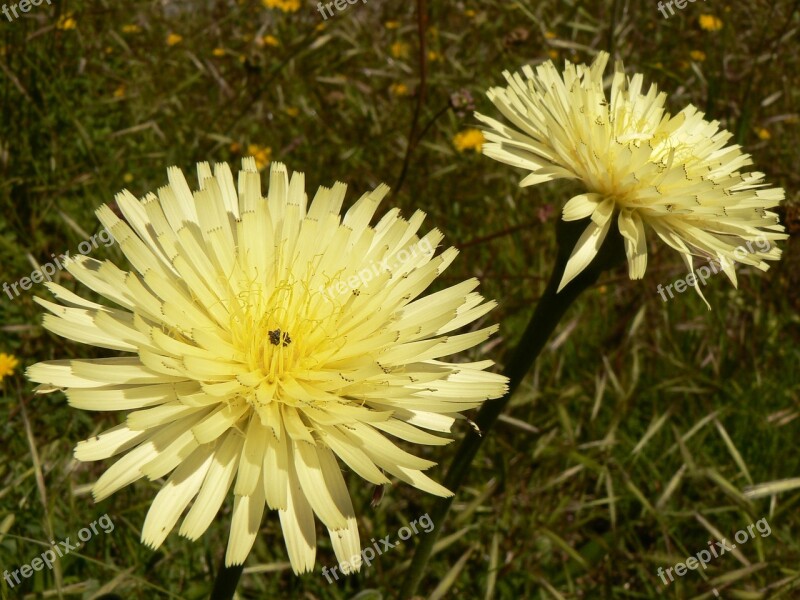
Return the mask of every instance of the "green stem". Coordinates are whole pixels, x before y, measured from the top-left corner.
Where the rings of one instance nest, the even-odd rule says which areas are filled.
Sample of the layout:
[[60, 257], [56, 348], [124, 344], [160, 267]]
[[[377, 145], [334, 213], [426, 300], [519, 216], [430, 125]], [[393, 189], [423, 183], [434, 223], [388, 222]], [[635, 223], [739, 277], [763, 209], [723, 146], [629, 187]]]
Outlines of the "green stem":
[[222, 561], [223, 561], [217, 574], [210, 600], [231, 600], [234, 596], [238, 583], [244, 567], [243, 565], [237, 565], [230, 567], [225, 566], [223, 556]]
[[[509, 389], [502, 398], [485, 402], [479, 411], [475, 421], [482, 434], [469, 430], [459, 447], [442, 484], [456, 494], [463, 482], [473, 460], [493, 424], [501, 414], [565, 313], [581, 293], [596, 282], [603, 271], [619, 263], [624, 256], [621, 238], [617, 233], [609, 234], [595, 260], [560, 292], [557, 291], [568, 258], [580, 234], [586, 226], [585, 221], [567, 223], [558, 221], [559, 254], [546, 289], [539, 301], [524, 333], [504, 371], [509, 380]], [[438, 536], [441, 532], [450, 507], [455, 496], [447, 498], [438, 498], [433, 509], [429, 513], [436, 529], [421, 538], [400, 591], [399, 600], [405, 600], [414, 595], [423, 575]]]

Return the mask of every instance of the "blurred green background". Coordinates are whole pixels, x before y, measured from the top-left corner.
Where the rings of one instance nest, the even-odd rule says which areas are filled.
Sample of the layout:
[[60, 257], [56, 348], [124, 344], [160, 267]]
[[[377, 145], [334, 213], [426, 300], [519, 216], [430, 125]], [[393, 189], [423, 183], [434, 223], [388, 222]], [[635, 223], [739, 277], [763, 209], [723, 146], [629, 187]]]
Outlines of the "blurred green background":
[[[732, 132], [770, 182], [788, 191], [781, 213], [792, 237], [784, 244], [784, 258], [765, 274], [742, 268], [737, 291], [722, 277], [712, 278], [705, 290], [713, 312], [691, 291], [664, 304], [655, 289], [686, 275], [677, 254], [653, 242], [645, 279], [630, 282], [625, 269], [609, 274], [572, 309], [480, 452], [445, 528], [420, 592], [431, 598], [800, 598], [799, 490], [750, 500], [741, 491], [753, 483], [800, 476], [797, 444], [800, 410], [798, 233], [800, 96], [800, 1], [694, 2], [665, 20], [653, 1], [483, 0], [408, 3], [368, 0], [323, 19], [313, 1], [295, 0], [85, 2], [52, 0], [12, 20], [0, 16], [0, 282], [15, 282], [100, 230], [92, 211], [124, 187], [139, 196], [166, 183], [166, 166], [178, 165], [193, 175], [196, 161], [233, 161], [253, 153], [263, 168], [273, 159], [306, 173], [308, 192], [339, 179], [350, 186], [349, 201], [383, 181], [394, 187], [388, 206], [428, 212], [427, 227], [438, 227], [462, 253], [436, 287], [477, 275], [484, 295], [501, 303], [485, 322], [501, 322], [500, 334], [468, 356], [488, 356], [503, 365], [543, 289], [555, 256], [554, 222], [573, 189], [561, 184], [518, 189], [522, 173], [481, 156], [473, 109], [496, 115], [483, 91], [502, 82], [501, 71], [549, 59], [588, 62], [603, 48], [667, 92], [672, 113], [692, 102]], [[18, 369], [1, 381], [0, 570], [13, 570], [107, 513], [116, 526], [13, 589], [0, 582], [1, 598], [205, 598], [228, 540], [231, 502], [198, 543], [172, 534], [156, 553], [139, 544], [140, 527], [160, 483], [138, 482], [95, 506], [87, 489], [111, 461], [83, 464], [72, 459], [74, 443], [118, 423], [121, 416], [70, 410], [62, 394], [34, 397], [22, 370], [39, 360], [102, 355], [43, 331], [33, 296], [49, 294], [38, 285], [0, 303], [0, 351], [18, 357]], [[328, 584], [319, 569], [336, 564], [328, 540], [320, 534], [316, 572], [298, 578], [290, 571], [276, 513], [267, 513], [238, 590], [242, 598], [390, 598], [403, 577], [414, 541], [392, 550], [359, 574]], [[430, 509], [434, 500], [404, 484], [394, 485], [375, 509], [370, 506], [373, 490], [356, 476], [348, 476], [364, 542], [391, 534]], [[665, 587], [655, 573], [762, 518], [767, 518], [772, 531]], [[446, 466], [457, 445], [413, 450]], [[100, 246], [91, 255], [125, 264], [118, 249]], [[64, 271], [60, 283], [87, 295]]]

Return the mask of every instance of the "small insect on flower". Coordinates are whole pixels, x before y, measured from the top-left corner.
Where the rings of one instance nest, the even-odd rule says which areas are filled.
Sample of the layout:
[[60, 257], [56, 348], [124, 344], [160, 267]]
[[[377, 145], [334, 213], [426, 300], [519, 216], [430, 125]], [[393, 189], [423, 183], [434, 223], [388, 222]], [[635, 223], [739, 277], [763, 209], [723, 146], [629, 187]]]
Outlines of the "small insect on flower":
[[[647, 262], [646, 226], [682, 256], [688, 270], [694, 272], [693, 257], [718, 260], [732, 283], [736, 285], [735, 261], [767, 271], [767, 260], [778, 260], [782, 252], [771, 242], [765, 250], [761, 244], [787, 238], [777, 214], [771, 210], [785, 197], [782, 188], [768, 187], [761, 172], [741, 173], [752, 162], [738, 145], [726, 145], [733, 134], [719, 128], [718, 121], [709, 121], [691, 104], [672, 117], [664, 108], [666, 96], [651, 85], [645, 94], [642, 74], [626, 77], [621, 63], [616, 64], [609, 97], [603, 89], [603, 73], [610, 55], [602, 51], [591, 65], [567, 63], [561, 74], [550, 60], [535, 68], [526, 65], [521, 74], [504, 73], [509, 86], [491, 88], [486, 94], [512, 126], [480, 114], [475, 116], [488, 126], [483, 153], [499, 161], [531, 171], [519, 184], [528, 186], [559, 179], [577, 180], [586, 191], [570, 199], [563, 208], [564, 221], [588, 219], [588, 224], [567, 262], [559, 291], [587, 267], [596, 256], [614, 219], [624, 240], [631, 280], [643, 278]], [[748, 249], [758, 240], [758, 250], [742, 255], [738, 250], [748, 242]]]
[[263, 197], [255, 158], [246, 157], [236, 185], [228, 164], [198, 164], [199, 190], [192, 191], [179, 168], [168, 169], [169, 184], [139, 200], [125, 190], [115, 198], [125, 222], [106, 205], [96, 212], [133, 267], [130, 271], [80, 255], [66, 266], [73, 277], [118, 307], [91, 302], [55, 283], [46, 284], [61, 304], [36, 298], [48, 311], [43, 327], [68, 339], [124, 353], [123, 357], [41, 362], [27, 369], [40, 394], [64, 390], [71, 406], [87, 411], [130, 411], [119, 425], [76, 446], [75, 457], [83, 462], [119, 457], [91, 489], [97, 502], [140, 479], [168, 478], [150, 507], [142, 529], [142, 542], [157, 549], [186, 511], [178, 533], [195, 541], [212, 524], [232, 486], [233, 510], [226, 565], [243, 564], [254, 543], [266, 506], [278, 512], [292, 569], [298, 574], [313, 569], [316, 551], [315, 514], [327, 528], [337, 559], [344, 563], [361, 552], [356, 517], [339, 461], [375, 487], [390, 484], [389, 475], [436, 496], [451, 493], [422, 472], [436, 463], [418, 457], [396, 444], [444, 445], [456, 417], [507, 391], [507, 378], [487, 371], [492, 361], [448, 362], [443, 358], [483, 344], [498, 326], [472, 327], [496, 305], [479, 295], [474, 277], [426, 296], [422, 293], [457, 257], [454, 247], [435, 254], [443, 236], [437, 229], [419, 234], [425, 215], [419, 211], [406, 220], [392, 208], [372, 227], [370, 223], [388, 189], [384, 184], [365, 194], [341, 217], [346, 185], [320, 188], [309, 205], [302, 173], [289, 174], [283, 164], [272, 162], [267, 197]]

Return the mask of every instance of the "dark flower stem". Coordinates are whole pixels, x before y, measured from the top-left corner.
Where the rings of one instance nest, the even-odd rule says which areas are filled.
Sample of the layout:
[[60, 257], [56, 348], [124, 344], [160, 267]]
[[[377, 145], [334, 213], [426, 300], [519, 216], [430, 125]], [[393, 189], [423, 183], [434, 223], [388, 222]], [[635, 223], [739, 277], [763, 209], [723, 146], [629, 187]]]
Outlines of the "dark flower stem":
[[244, 566], [240, 565], [229, 567], [225, 566], [224, 562], [225, 558], [223, 556], [219, 570], [217, 574], [210, 600], [232, 600], [241, 575], [243, 571]]
[[[464, 480], [474, 458], [492, 426], [505, 407], [541, 352], [550, 336], [568, 309], [582, 292], [595, 283], [603, 271], [619, 263], [624, 256], [622, 241], [618, 233], [608, 235], [604, 244], [594, 261], [558, 294], [557, 290], [568, 258], [580, 234], [586, 226], [586, 221], [568, 223], [558, 221], [559, 254], [546, 289], [504, 371], [509, 380], [509, 390], [502, 398], [485, 402], [479, 411], [475, 421], [482, 434], [469, 430], [459, 447], [442, 484], [456, 494]], [[422, 577], [455, 496], [448, 498], [438, 498], [430, 514], [436, 528], [421, 538], [400, 591], [399, 600], [405, 600], [414, 595]]]

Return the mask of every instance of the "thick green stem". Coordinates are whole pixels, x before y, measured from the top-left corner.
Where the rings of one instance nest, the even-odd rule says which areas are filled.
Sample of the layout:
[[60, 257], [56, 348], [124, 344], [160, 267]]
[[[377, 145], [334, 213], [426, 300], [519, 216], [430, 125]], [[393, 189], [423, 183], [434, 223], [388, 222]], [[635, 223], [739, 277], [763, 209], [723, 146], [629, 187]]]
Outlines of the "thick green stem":
[[[456, 495], [466, 475], [477, 452], [497, 418], [501, 414], [565, 313], [582, 292], [596, 282], [600, 274], [606, 269], [619, 263], [625, 255], [620, 234], [610, 234], [594, 261], [561, 291], [557, 292], [568, 257], [580, 234], [586, 226], [586, 221], [568, 223], [558, 221], [559, 254], [547, 287], [503, 373], [509, 378], [509, 390], [502, 398], [485, 402], [479, 411], [475, 421], [482, 434], [470, 430], [463, 440], [446, 474], [443, 484]], [[455, 496], [448, 498], [438, 498], [430, 515], [436, 529], [421, 537], [398, 597], [404, 600], [414, 595], [423, 575], [439, 533], [441, 533], [447, 514]]]
[[225, 566], [223, 561], [217, 574], [210, 600], [231, 600], [234, 596], [240, 577], [243, 571], [243, 565], [239, 565], [230, 567]]

